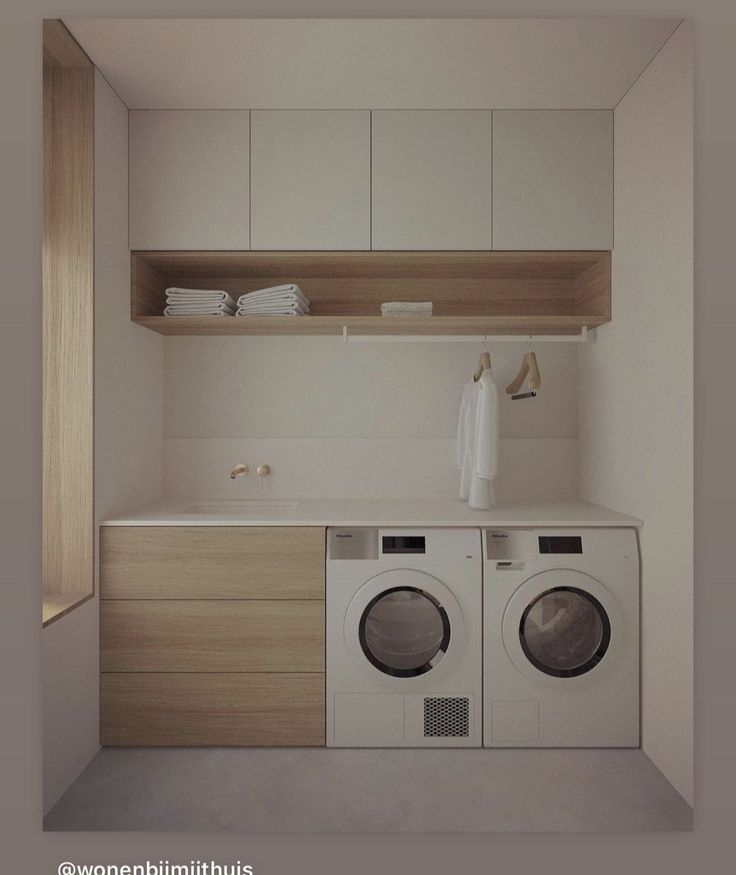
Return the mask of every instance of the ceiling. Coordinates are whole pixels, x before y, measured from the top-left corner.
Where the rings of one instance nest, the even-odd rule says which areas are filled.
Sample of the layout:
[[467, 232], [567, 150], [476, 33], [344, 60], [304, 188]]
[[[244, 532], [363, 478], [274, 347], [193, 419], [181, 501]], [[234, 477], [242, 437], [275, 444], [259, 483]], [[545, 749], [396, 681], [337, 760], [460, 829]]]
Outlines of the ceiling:
[[680, 23], [674, 19], [574, 19], [64, 19], [67, 26], [130, 109], [347, 108], [510, 108], [547, 109], [613, 108]]

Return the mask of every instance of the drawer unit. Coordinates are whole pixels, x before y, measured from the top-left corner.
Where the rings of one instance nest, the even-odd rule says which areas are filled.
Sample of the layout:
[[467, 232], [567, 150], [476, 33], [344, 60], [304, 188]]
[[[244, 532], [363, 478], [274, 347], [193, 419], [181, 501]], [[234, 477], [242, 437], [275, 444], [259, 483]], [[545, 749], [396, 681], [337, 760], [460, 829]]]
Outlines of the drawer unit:
[[105, 745], [203, 745], [325, 745], [325, 529], [317, 527], [150, 527], [102, 527], [100, 538], [101, 684], [101, 742]]
[[101, 606], [101, 671], [106, 672], [324, 672], [325, 611], [323, 601], [102, 601]]
[[207, 674], [187, 673], [164, 674], [150, 673], [104, 673], [101, 682], [101, 744], [112, 746], [323, 746], [325, 742], [325, 676], [319, 673], [246, 674], [224, 673]]
[[153, 527], [102, 527], [100, 539], [101, 599], [309, 599], [324, 600], [324, 529], [311, 527], [215, 527], [199, 526]]

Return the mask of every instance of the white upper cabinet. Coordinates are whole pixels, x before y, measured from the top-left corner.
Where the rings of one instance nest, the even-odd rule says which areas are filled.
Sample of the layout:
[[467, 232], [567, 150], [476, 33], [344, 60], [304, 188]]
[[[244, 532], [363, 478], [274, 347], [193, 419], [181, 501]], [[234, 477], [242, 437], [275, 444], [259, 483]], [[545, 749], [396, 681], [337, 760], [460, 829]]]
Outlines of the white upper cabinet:
[[129, 113], [130, 182], [129, 231], [130, 249], [157, 250], [607, 250], [613, 247], [613, 112], [604, 110], [225, 110], [137, 110]]
[[370, 250], [370, 111], [312, 110], [275, 111], [252, 111], [251, 128], [251, 248], [255, 250]]
[[529, 111], [504, 110], [493, 112], [493, 248], [497, 250], [607, 250], [613, 247], [613, 112], [606, 110], [559, 110]]
[[378, 250], [488, 250], [491, 246], [491, 112], [479, 110], [385, 110], [372, 113], [372, 248]]
[[130, 249], [247, 249], [249, 245], [249, 111], [192, 110], [180, 111], [145, 111], [129, 112], [130, 201], [129, 239]]

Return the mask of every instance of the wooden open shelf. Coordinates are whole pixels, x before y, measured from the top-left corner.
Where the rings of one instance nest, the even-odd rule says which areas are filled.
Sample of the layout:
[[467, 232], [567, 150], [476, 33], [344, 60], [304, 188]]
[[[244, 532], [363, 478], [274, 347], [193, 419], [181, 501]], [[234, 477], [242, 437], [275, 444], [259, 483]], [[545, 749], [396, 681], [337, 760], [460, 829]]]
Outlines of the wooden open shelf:
[[[131, 319], [161, 334], [182, 335], [338, 335], [346, 325], [350, 334], [576, 334], [611, 320], [611, 259], [608, 251], [562, 252], [158, 252], [132, 252]], [[247, 291], [288, 282], [296, 282], [311, 301], [310, 317], [164, 317], [165, 289], [170, 286], [227, 290], [234, 298]], [[434, 301], [432, 317], [380, 317], [380, 303], [393, 300]]]

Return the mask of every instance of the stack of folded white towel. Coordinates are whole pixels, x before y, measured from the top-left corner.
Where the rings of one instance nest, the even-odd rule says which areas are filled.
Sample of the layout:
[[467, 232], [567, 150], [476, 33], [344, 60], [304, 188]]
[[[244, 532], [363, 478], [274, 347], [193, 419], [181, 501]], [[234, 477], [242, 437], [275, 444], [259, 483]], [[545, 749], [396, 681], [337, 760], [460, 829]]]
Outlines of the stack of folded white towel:
[[237, 316], [288, 315], [305, 315], [309, 313], [310, 302], [296, 284], [286, 284], [258, 290], [241, 295], [237, 302]]
[[384, 302], [381, 306], [381, 316], [409, 316], [432, 315], [433, 305], [431, 301], [423, 302], [399, 301], [393, 302]]
[[237, 306], [230, 295], [223, 291], [188, 289], [172, 287], [166, 289], [166, 301], [167, 305], [164, 311], [164, 316], [187, 316], [220, 315], [233, 316]]

